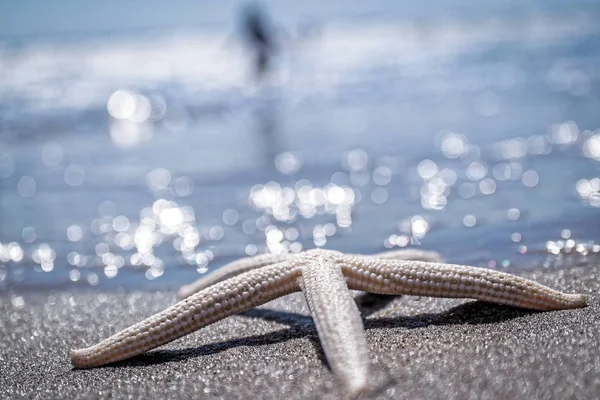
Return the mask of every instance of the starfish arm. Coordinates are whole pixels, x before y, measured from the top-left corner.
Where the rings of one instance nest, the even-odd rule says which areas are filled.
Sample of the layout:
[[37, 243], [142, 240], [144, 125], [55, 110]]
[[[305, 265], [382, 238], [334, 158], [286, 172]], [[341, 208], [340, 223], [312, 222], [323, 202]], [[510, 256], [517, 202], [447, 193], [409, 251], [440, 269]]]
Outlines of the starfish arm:
[[313, 318], [322, 347], [328, 363], [334, 374], [340, 378], [347, 389], [353, 394], [359, 393], [366, 385], [366, 380], [368, 373], [368, 351], [362, 319], [353, 297], [348, 289], [345, 279], [339, 267], [321, 258], [303, 267], [300, 283], [301, 290], [304, 294]]
[[399, 250], [395, 250], [378, 253], [371, 256], [379, 259], [400, 260], [428, 261], [429, 262], [439, 262], [443, 260], [440, 254], [434, 251], [428, 251], [417, 249], [403, 249]]
[[286, 260], [289, 256], [285, 254], [264, 254], [256, 256], [243, 258], [224, 265], [215, 271], [204, 276], [192, 283], [181, 287], [178, 292], [179, 298], [184, 299], [200, 291], [217, 283], [249, 271], [272, 264], [278, 263]]
[[587, 303], [586, 295], [563, 293], [533, 281], [509, 274], [488, 269], [458, 265], [413, 261], [380, 260], [363, 257], [347, 257], [344, 261], [343, 271], [348, 278], [348, 286], [352, 289], [385, 294], [402, 294], [437, 297], [468, 298], [536, 310], [555, 310], [585, 307]]
[[227, 281], [221, 282], [182, 301], [165, 310], [90, 347], [71, 351], [71, 362], [75, 368], [89, 368], [119, 361], [138, 355], [175, 340], [192, 332], [234, 314], [239, 313], [300, 289], [298, 283], [301, 264], [285, 262], [265, 267], [233, 278]]
[[[281, 254], [263, 254], [258, 256], [243, 258], [227, 264], [219, 268], [215, 271], [202, 277], [190, 284], [182, 286], [178, 292], [179, 298], [184, 299], [200, 291], [217, 283], [254, 269], [286, 260], [291, 255]], [[403, 249], [401, 250], [389, 251], [376, 254], [372, 256], [383, 259], [431, 261], [441, 261], [441, 257], [437, 252], [414, 249]]]

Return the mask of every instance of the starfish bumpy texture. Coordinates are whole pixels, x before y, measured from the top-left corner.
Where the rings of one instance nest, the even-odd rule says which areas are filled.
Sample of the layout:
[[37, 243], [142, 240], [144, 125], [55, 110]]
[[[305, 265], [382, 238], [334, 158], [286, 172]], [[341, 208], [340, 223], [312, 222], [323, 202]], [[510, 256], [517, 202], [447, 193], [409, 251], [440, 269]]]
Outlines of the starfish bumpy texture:
[[130, 358], [172, 341], [224, 318], [247, 310], [293, 292], [302, 291], [309, 306], [326, 359], [332, 371], [351, 394], [360, 393], [367, 385], [369, 361], [367, 344], [361, 315], [349, 289], [381, 294], [430, 296], [434, 297], [469, 298], [540, 311], [577, 308], [586, 306], [587, 300], [585, 295], [563, 293], [527, 279], [490, 269], [441, 263], [437, 253], [417, 250], [400, 250], [368, 256], [341, 253], [336, 251], [318, 249], [290, 255], [277, 255], [267, 254], [238, 260], [229, 264], [189, 285], [182, 287], [178, 295], [184, 299], [167, 309], [90, 347], [71, 351], [71, 362], [77, 368], [90, 368]]

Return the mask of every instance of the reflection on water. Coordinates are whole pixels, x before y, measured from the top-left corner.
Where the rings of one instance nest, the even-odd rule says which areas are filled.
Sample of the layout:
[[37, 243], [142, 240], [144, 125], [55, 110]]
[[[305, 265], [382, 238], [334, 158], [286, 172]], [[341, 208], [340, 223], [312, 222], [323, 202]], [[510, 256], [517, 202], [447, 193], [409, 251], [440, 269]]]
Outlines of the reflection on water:
[[594, 14], [463, 23], [451, 20], [422, 25], [410, 23], [340, 26], [324, 29], [321, 36], [283, 52], [270, 80], [259, 89], [246, 83], [244, 56], [224, 45], [226, 35], [205, 32], [83, 41], [79, 43], [26, 43], [20, 47], [0, 48], [0, 109], [3, 115], [0, 133], [0, 281], [3, 288], [73, 285], [112, 287], [176, 286], [237, 257], [265, 252], [283, 253], [318, 247], [369, 253], [384, 249], [418, 246], [437, 249], [450, 260], [497, 268], [584, 261], [591, 253], [599, 253], [600, 171], [599, 56], [592, 51], [600, 41]]
[[[262, 102], [254, 111], [257, 140], [263, 152], [262, 157], [266, 168], [272, 167], [275, 159], [282, 150], [283, 146], [282, 142], [283, 138], [282, 132], [283, 128], [280, 121], [280, 111], [276, 104], [272, 104], [272, 101]], [[283, 154], [278, 158], [282, 160]]]

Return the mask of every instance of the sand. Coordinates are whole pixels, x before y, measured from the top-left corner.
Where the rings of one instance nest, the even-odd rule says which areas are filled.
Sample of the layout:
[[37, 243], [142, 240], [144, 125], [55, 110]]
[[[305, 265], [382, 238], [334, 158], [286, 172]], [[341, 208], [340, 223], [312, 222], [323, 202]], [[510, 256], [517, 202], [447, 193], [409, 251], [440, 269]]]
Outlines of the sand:
[[[177, 299], [172, 292], [72, 292], [0, 294], [0, 398], [144, 398], [148, 399], [201, 398], [250, 399], [345, 398], [344, 392], [329, 369], [320, 348], [315, 329], [301, 294], [291, 295], [244, 314], [229, 318], [147, 354], [116, 365], [88, 370], [72, 370], [68, 355], [69, 349], [89, 345], [172, 304]], [[369, 296], [360, 298], [372, 361], [372, 388], [363, 398], [416, 399], [420, 398], [483, 399], [491, 398], [534, 399], [597, 398], [600, 392], [600, 299], [597, 295], [600, 284], [600, 266], [596, 262], [582, 266], [520, 273], [556, 288], [590, 294], [590, 305], [583, 309], [552, 312], [533, 312], [479, 302], [430, 298]]]

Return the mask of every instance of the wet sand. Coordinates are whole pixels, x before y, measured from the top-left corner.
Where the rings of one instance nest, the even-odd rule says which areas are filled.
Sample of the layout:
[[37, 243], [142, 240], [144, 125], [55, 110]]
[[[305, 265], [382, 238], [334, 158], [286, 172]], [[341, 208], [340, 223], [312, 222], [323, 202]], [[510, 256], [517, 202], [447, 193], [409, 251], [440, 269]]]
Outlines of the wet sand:
[[[68, 355], [69, 349], [89, 345], [172, 304], [176, 296], [170, 292], [64, 292], [51, 294], [23, 294], [22, 298], [5, 294], [0, 297], [0, 398], [273, 398], [344, 398], [344, 394], [328, 368], [321, 351], [315, 329], [301, 294], [289, 296], [242, 315], [229, 318], [147, 354], [116, 365], [88, 370], [72, 370]], [[590, 294], [590, 305], [585, 309], [540, 313], [470, 301], [406, 297], [360, 297], [371, 355], [373, 389], [363, 398], [451, 398], [455, 399], [520, 398], [537, 399], [594, 398], [600, 391], [600, 299], [597, 295], [600, 284], [600, 263], [596, 259], [589, 265], [521, 273], [553, 287]]]

